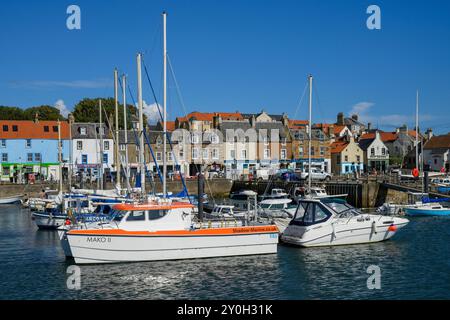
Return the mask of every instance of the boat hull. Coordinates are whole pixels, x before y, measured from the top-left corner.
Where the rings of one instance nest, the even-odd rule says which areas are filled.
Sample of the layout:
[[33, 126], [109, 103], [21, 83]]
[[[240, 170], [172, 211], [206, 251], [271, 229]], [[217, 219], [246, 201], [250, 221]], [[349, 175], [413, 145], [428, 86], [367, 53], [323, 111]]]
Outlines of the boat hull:
[[277, 252], [278, 236], [278, 228], [272, 227], [272, 232], [243, 234], [207, 235], [182, 235], [178, 236], [170, 235], [147, 236], [94, 234], [77, 234], [67, 233], [67, 237], [70, 248], [70, 252], [77, 264], [88, 264], [111, 263], [147, 261], [172, 260], [248, 255], [271, 254]]
[[[372, 226], [372, 222], [368, 221], [360, 225], [356, 225], [352, 227], [335, 225], [333, 231], [333, 226], [323, 226], [323, 229], [317, 232], [318, 229], [310, 229], [306, 232], [300, 227], [297, 234], [291, 232], [288, 234], [283, 234], [281, 238], [282, 242], [303, 247], [317, 247], [324, 246], [347, 245], [371, 243], [379, 242], [387, 240], [391, 238], [396, 234], [397, 230], [405, 226], [409, 221], [405, 219], [397, 218], [403, 220], [396, 223]], [[391, 225], [396, 227], [395, 231], [392, 231]]]
[[68, 216], [54, 216], [50, 217], [48, 214], [44, 214], [33, 212], [32, 216], [34, 221], [36, 225], [39, 229], [56, 229], [59, 227], [64, 225], [66, 221], [67, 217]]
[[0, 198], [0, 205], [5, 205], [20, 204], [21, 202], [21, 197], [7, 197], [5, 198]]
[[433, 209], [425, 208], [427, 209], [417, 208], [407, 208], [406, 207], [405, 212], [407, 216], [450, 216], [450, 208], [437, 209]]

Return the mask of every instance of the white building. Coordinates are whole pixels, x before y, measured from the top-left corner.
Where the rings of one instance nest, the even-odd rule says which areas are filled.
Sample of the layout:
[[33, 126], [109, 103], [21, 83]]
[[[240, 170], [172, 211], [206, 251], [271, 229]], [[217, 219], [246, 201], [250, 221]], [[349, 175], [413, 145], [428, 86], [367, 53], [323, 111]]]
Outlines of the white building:
[[449, 172], [450, 168], [450, 133], [446, 135], [434, 136], [424, 144], [423, 152], [424, 154], [424, 162], [425, 166], [427, 166], [429, 170], [434, 171], [444, 171]]
[[376, 131], [374, 138], [368, 139], [362, 139], [358, 142], [360, 147], [364, 152], [364, 165], [368, 172], [372, 172], [375, 171], [380, 172], [384, 172], [388, 169], [389, 163], [389, 151], [387, 147], [383, 142], [380, 135], [379, 131]]
[[96, 176], [101, 164], [105, 172], [115, 171], [114, 162], [114, 142], [108, 128], [104, 124], [101, 128], [97, 123], [74, 123], [72, 126], [72, 157], [73, 171], [76, 173], [84, 172], [89, 175]]

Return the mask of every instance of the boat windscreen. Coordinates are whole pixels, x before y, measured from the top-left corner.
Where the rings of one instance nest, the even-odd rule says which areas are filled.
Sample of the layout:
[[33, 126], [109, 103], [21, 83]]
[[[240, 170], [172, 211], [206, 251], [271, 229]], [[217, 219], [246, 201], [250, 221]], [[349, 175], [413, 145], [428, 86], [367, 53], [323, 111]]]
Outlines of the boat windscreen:
[[351, 206], [344, 202], [344, 203], [340, 201], [328, 201], [324, 204], [329, 207], [339, 214], [348, 210], [353, 209]]

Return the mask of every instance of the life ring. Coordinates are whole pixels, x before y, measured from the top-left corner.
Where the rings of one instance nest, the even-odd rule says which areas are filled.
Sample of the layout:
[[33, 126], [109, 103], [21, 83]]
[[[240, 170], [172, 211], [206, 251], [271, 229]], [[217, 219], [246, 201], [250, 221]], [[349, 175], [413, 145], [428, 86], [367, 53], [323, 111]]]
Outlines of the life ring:
[[414, 177], [416, 178], [419, 177], [419, 170], [416, 168], [415, 167], [412, 171], [413, 178]]

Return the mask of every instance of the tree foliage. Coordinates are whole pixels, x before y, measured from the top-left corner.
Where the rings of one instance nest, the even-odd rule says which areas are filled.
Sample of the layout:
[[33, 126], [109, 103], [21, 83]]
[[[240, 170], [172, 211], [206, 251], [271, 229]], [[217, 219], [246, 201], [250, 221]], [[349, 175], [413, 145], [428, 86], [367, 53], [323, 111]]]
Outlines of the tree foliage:
[[61, 115], [59, 110], [54, 107], [46, 105], [41, 106], [33, 107], [27, 109], [23, 109], [16, 107], [0, 106], [0, 120], [34, 120], [38, 114], [38, 120], [58, 120], [56, 119], [64, 120], [65, 118]]
[[0, 120], [24, 120], [24, 115], [23, 110], [17, 107], [0, 106]]
[[[102, 121], [107, 124], [106, 115], [111, 121], [111, 125], [114, 126], [115, 116], [115, 102], [114, 98], [97, 98], [93, 99], [85, 98], [76, 104], [74, 108], [73, 115], [76, 122], [99, 123], [99, 100], [102, 99], [102, 107], [103, 111], [102, 116]], [[136, 107], [128, 104], [127, 107], [127, 125], [128, 129], [131, 129], [132, 123], [132, 118], [137, 119], [138, 112]], [[119, 126], [122, 130], [124, 126], [124, 118], [123, 105], [119, 104]], [[146, 118], [144, 115], [144, 123], [146, 123]]]
[[[72, 113], [75, 119], [75, 122], [98, 123], [99, 121], [99, 100], [101, 99], [103, 108], [102, 121], [106, 124], [108, 124], [106, 116], [111, 120], [111, 125], [114, 126], [115, 116], [115, 103], [114, 98], [97, 98], [93, 99], [85, 98], [80, 101], [76, 104]], [[35, 120], [36, 114], [38, 115], [38, 120], [66, 120], [60, 113], [59, 109], [48, 105], [43, 105], [26, 109], [22, 109], [17, 107], [4, 106], [0, 106], [0, 120]], [[128, 129], [132, 129], [132, 121], [138, 119], [138, 111], [135, 106], [128, 104], [127, 107], [127, 123]], [[119, 104], [119, 127], [123, 130], [124, 122], [123, 105]], [[147, 118], [144, 114], [144, 123], [147, 123]]]
[[50, 121], [59, 120], [65, 120], [65, 119], [60, 113], [59, 109], [56, 108], [48, 105], [42, 105], [44, 106], [32, 107], [24, 110], [24, 114], [25, 120], [34, 120], [38, 114], [38, 120], [52, 120]]

